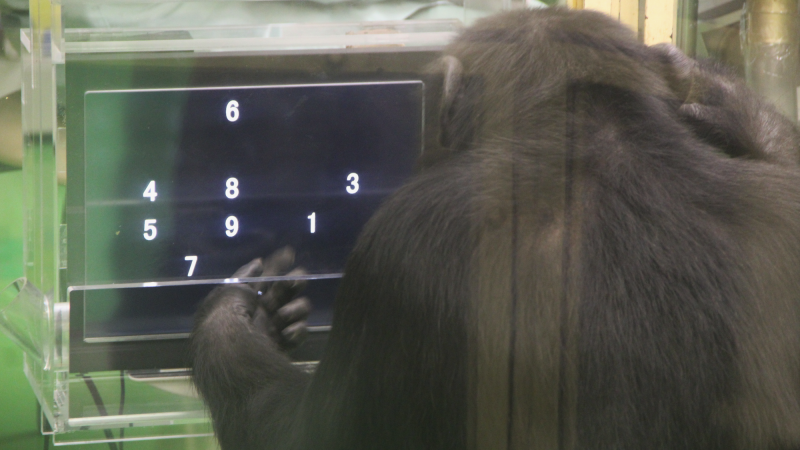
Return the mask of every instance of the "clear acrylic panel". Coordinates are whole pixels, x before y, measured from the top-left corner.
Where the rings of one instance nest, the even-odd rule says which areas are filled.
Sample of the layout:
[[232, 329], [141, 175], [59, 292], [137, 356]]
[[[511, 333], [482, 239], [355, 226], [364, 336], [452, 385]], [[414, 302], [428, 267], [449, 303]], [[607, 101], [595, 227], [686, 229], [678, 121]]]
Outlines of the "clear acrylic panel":
[[[217, 284], [307, 277], [315, 306], [309, 341], [292, 355], [298, 363], [311, 368], [324, 347], [330, 327], [332, 304], [346, 256], [360, 229], [383, 199], [413, 174], [416, 159], [435, 138], [433, 104], [424, 102], [432, 81], [426, 69], [441, 49], [466, 25], [493, 12], [524, 5], [510, 0], [357, 2], [235, 1], [196, 1], [192, 2], [31, 0], [31, 28], [22, 30], [25, 215], [25, 281], [9, 289], [3, 295], [12, 306], [4, 310], [3, 323], [26, 351], [25, 372], [40, 403], [55, 445], [207, 435], [211, 432], [203, 404], [193, 392], [185, 368], [187, 338], [198, 301]], [[248, 260], [288, 246], [294, 247], [305, 274], [266, 274], [235, 280], [232, 273]], [[279, 211], [272, 216], [250, 217], [248, 210]], [[297, 173], [293, 183], [265, 183]], [[268, 133], [257, 126], [263, 122], [275, 123]], [[273, 151], [267, 159], [255, 149]]]
[[[393, 1], [198, 1], [194, 2], [31, 0], [31, 29], [22, 31], [25, 213], [25, 278], [2, 293], [1, 326], [25, 349], [25, 370], [57, 445], [210, 435], [208, 416], [189, 379], [186, 346], [196, 305], [215, 285], [302, 277], [310, 282], [306, 294], [316, 303], [309, 341], [292, 356], [297, 364], [311, 371], [326, 343], [345, 258], [362, 226], [388, 195], [413, 176], [416, 158], [437, 141], [438, 104], [426, 98], [435, 82], [428, 69], [446, 44], [475, 20], [504, 9], [540, 5], [535, 0]], [[572, 165], [597, 141], [585, 131], [594, 123], [592, 96], [606, 94], [571, 85], [555, 122], [547, 109], [529, 108], [517, 91], [491, 112], [500, 129], [515, 128], [520, 117], [553, 127], [550, 135], [562, 139], [549, 168], [558, 175], [546, 187], [536, 171], [521, 173], [514, 155], [486, 168], [474, 187], [494, 194], [514, 214], [491, 216], [479, 252], [489, 256], [470, 267], [476, 325], [467, 350], [475, 369], [467, 381], [477, 396], [463, 411], [476, 427], [477, 446], [501, 449], [513, 436], [532, 437], [531, 422], [543, 425], [539, 440], [576, 439], [580, 431], [568, 416], [579, 410], [578, 361], [582, 337], [576, 333], [584, 314], [579, 283], [599, 272], [586, 269], [576, 243], [587, 217], [574, 213], [582, 204], [600, 204], [579, 183], [581, 175], [597, 167]], [[798, 1], [685, 0], [657, 5], [675, 20], [659, 29], [688, 54], [721, 60], [794, 121], [798, 119]], [[517, 265], [518, 233], [541, 236], [542, 217], [567, 225], [528, 277], [514, 277], [512, 288], [500, 271], [510, 254]], [[306, 274], [265, 273], [255, 277], [233, 277], [240, 264], [292, 245]], [[637, 27], [641, 41], [646, 35], [647, 2], [605, 2], [604, 6]], [[538, 390], [542, 381], [548, 387], [540, 402], [562, 408], [544, 419], [514, 403], [510, 390], [520, 395]], [[559, 372], [544, 380], [520, 363], [528, 356]], [[624, 99], [639, 93], [604, 79]], [[534, 302], [517, 302], [517, 290], [537, 293]], [[482, 212], [498, 205], [485, 196], [475, 202]], [[634, 246], [636, 251], [664, 237], [657, 235]], [[672, 354], [664, 361], [684, 363], [685, 356]], [[642, 183], [642, 192], [661, 185]], [[638, 221], [644, 229], [659, 221]], [[541, 280], [559, 281], [541, 288]]]

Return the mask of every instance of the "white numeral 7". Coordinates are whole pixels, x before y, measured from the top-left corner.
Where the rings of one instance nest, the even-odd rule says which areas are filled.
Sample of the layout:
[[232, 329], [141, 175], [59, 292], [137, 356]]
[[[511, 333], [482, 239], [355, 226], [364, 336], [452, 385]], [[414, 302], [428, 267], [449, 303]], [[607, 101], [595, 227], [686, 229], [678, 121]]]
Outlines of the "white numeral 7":
[[192, 276], [195, 269], [198, 258], [196, 255], [190, 255], [192, 256], [187, 256], [185, 257], [185, 261], [191, 261], [191, 264], [187, 276], [191, 277]]

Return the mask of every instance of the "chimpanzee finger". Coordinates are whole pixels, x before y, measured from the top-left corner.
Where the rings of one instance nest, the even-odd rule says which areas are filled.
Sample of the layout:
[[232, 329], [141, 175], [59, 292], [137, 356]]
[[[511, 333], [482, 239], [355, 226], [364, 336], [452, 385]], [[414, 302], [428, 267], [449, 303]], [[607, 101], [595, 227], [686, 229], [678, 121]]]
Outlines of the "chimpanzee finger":
[[304, 341], [308, 332], [307, 322], [301, 321], [292, 324], [281, 331], [281, 345], [286, 349], [290, 349], [296, 347]]
[[[253, 276], [259, 277], [278, 276], [289, 270], [294, 263], [295, 257], [295, 251], [291, 246], [287, 246], [273, 252], [269, 257], [264, 259], [262, 272]], [[263, 292], [269, 284], [269, 282], [257, 282], [250, 285], [258, 292]]]
[[[305, 287], [307, 283], [306, 280], [280, 280], [282, 281], [273, 282], [269, 289], [259, 299], [262, 306], [271, 314], [290, 301], [300, 293]], [[305, 270], [301, 268], [296, 268], [287, 274], [287, 276], [300, 276], [306, 274]]]
[[269, 257], [265, 258], [263, 276], [279, 275], [287, 270], [293, 265], [295, 257], [295, 250], [290, 246], [286, 246], [273, 252]]
[[260, 297], [260, 302], [269, 314], [273, 314], [280, 308], [288, 303], [304, 289], [306, 284], [306, 280], [281, 280], [283, 281], [274, 282], [268, 291], [264, 295]]
[[263, 263], [261, 258], [257, 258], [240, 267], [232, 276], [232, 278], [236, 278], [257, 277], [263, 272]]
[[286, 328], [290, 325], [297, 322], [304, 321], [309, 316], [311, 309], [311, 304], [307, 297], [303, 297], [292, 300], [278, 309], [272, 318], [274, 325], [278, 330], [282, 330]]

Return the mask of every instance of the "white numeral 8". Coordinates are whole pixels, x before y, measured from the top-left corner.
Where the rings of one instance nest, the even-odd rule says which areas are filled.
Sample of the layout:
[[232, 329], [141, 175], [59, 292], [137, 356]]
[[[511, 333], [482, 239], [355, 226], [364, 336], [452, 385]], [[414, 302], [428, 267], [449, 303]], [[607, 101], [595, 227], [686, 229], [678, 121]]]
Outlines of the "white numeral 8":
[[238, 183], [238, 179], [231, 176], [226, 182], [226, 189], [225, 193], [227, 198], [232, 199], [236, 198], [239, 194]]

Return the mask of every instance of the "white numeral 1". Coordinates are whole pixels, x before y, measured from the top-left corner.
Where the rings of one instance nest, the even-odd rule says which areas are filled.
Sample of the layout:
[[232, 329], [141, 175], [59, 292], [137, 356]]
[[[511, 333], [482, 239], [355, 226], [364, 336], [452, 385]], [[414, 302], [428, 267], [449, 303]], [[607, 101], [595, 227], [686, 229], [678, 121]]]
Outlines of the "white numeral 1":
[[158, 220], [154, 219], [146, 219], [144, 222], [144, 231], [143, 235], [146, 240], [152, 240], [156, 238], [157, 234], [157, 229], [155, 226]]
[[157, 195], [156, 188], [156, 183], [153, 179], [148, 185], [143, 193], [143, 197], [149, 197], [151, 202], [155, 201], [158, 194]]
[[313, 213], [307, 217], [310, 221], [310, 231], [311, 233], [315, 233], [315, 213]]
[[187, 256], [185, 257], [185, 261], [191, 261], [191, 264], [187, 276], [191, 277], [192, 276], [195, 269], [198, 258], [196, 255], [190, 255], [192, 256]]

